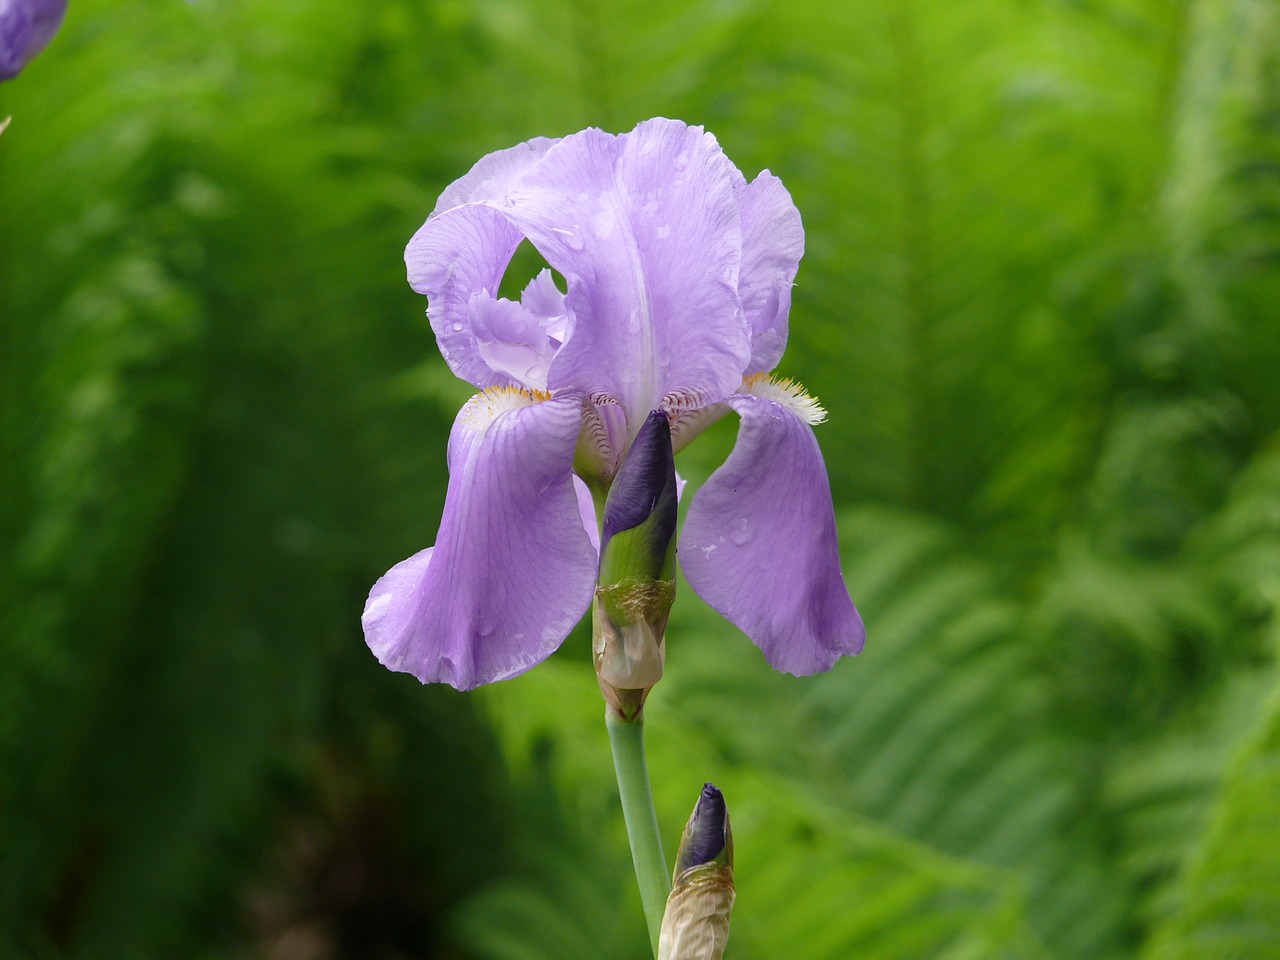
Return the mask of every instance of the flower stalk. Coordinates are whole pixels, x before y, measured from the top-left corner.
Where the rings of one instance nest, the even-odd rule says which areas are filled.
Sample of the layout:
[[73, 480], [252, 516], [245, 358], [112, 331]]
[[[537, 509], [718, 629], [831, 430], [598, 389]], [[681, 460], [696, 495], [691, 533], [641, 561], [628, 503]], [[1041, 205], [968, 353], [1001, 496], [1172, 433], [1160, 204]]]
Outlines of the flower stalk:
[[677, 494], [670, 426], [666, 413], [655, 410], [645, 419], [610, 486], [602, 512], [600, 564], [592, 608], [594, 665], [606, 705], [606, 720], [627, 831], [652, 948], [656, 957], [664, 907], [670, 885], [649, 783], [643, 743], [643, 706], [649, 692], [661, 678], [665, 659], [665, 630], [675, 591], [675, 543]]
[[652, 950], [657, 955], [664, 908], [671, 889], [649, 782], [643, 742], [643, 712], [627, 720], [610, 704], [606, 708], [606, 721], [626, 827]]

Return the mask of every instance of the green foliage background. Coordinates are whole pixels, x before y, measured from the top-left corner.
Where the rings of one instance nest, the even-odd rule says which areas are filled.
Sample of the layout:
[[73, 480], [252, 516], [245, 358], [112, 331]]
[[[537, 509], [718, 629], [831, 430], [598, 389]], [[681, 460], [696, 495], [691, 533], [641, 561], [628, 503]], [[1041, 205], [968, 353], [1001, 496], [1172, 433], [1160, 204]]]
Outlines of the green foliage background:
[[[837, 500], [847, 581], [870, 629], [866, 653], [815, 679], [774, 675], [747, 641], [683, 588], [669, 635], [668, 673], [648, 709], [652, 775], [670, 849], [704, 778], [724, 788], [734, 820], [739, 895], [729, 956], [733, 959], [1280, 958], [1280, 8], [1271, 0], [869, 0], [834, 2], [630, 0], [198, 0], [75, 0], [55, 44], [0, 95], [0, 292], [0, 955], [7, 957], [642, 959], [647, 949], [583, 635], [528, 675], [466, 697], [383, 671], [363, 647], [357, 617], [372, 580], [432, 539], [443, 497], [446, 430], [467, 389], [448, 374], [401, 268], [401, 249], [443, 188], [486, 151], [595, 124], [621, 131], [654, 114], [706, 124], [748, 176], [767, 166], [791, 188], [808, 230], [783, 372], [805, 381], [831, 411], [820, 433]], [[734, 439], [730, 422], [681, 456], [696, 484]]]

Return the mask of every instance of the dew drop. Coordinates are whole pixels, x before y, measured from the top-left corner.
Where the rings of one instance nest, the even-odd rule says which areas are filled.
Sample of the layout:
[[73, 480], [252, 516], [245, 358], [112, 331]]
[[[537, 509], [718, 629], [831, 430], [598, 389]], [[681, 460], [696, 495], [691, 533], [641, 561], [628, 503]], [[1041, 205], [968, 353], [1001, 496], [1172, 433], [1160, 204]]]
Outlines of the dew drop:
[[612, 235], [615, 224], [615, 218], [614, 211], [607, 207], [603, 209], [592, 218], [592, 225], [596, 238], [602, 240], [608, 239]]
[[741, 517], [732, 522], [729, 534], [729, 539], [736, 545], [741, 546], [749, 542], [754, 537], [754, 531], [750, 520], [745, 517]]
[[561, 239], [568, 248], [573, 251], [580, 251], [584, 249], [584, 244], [581, 238], [574, 232], [570, 230], [559, 228], [553, 228], [554, 232], [560, 235]]

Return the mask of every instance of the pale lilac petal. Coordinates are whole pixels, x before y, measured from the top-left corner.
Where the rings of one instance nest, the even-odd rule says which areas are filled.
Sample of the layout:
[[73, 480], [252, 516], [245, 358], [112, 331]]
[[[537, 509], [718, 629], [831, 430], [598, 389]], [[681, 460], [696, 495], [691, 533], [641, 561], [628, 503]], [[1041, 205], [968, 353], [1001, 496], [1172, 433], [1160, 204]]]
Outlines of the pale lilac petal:
[[594, 549], [598, 557], [600, 542], [600, 528], [592, 495], [586, 483], [575, 474], [573, 480], [582, 522]]
[[501, 210], [568, 281], [567, 305], [573, 319], [568, 338], [552, 364], [548, 385], [616, 397], [626, 410], [629, 436], [634, 434], [647, 415], [673, 393], [694, 406], [720, 399], [738, 387], [749, 356], [749, 340], [737, 293], [741, 238], [734, 187], [740, 176], [710, 134], [671, 120], [652, 120], [617, 138], [592, 128], [562, 140], [520, 178]]
[[445, 682], [461, 690], [513, 676], [535, 665], [555, 650], [587, 609], [594, 589], [596, 554], [585, 531], [570, 470], [581, 416], [581, 399], [572, 395], [532, 404], [516, 390], [477, 395], [459, 415], [450, 438], [448, 491], [437, 544], [394, 567], [371, 591], [362, 620], [368, 644], [380, 661], [391, 669], [412, 673], [423, 682]]
[[482, 291], [496, 298], [501, 279], [522, 236], [497, 210], [479, 204], [504, 197], [523, 173], [540, 160], [556, 139], [539, 138], [484, 156], [471, 170], [444, 190], [427, 222], [417, 231], [406, 247], [405, 258], [410, 286], [428, 297], [428, 316], [444, 358], [456, 375], [481, 388], [513, 383], [512, 376], [489, 367], [481, 353], [469, 321], [469, 304]]
[[804, 234], [799, 213], [786, 189], [778, 178], [765, 171], [749, 184], [743, 184], [738, 191], [743, 240], [739, 293], [751, 334], [751, 357], [747, 373], [768, 372], [776, 367], [785, 350], [792, 287], [804, 249]]
[[509, 148], [498, 150], [483, 157], [462, 177], [450, 184], [441, 194], [431, 216], [465, 204], [497, 200], [505, 196], [523, 173], [539, 160], [559, 139], [538, 137]]
[[693, 496], [679, 542], [679, 561], [691, 586], [699, 595], [751, 638], [775, 669], [803, 676], [828, 669], [840, 656], [860, 652], [865, 637], [862, 622], [849, 597], [841, 574], [831, 493], [820, 449], [810, 424], [785, 404], [751, 395], [736, 395], [724, 401], [742, 417], [739, 435], [731, 456]]
[[481, 388], [512, 384], [510, 375], [491, 369], [481, 355], [479, 344], [471, 326], [471, 302], [480, 293], [496, 296], [504, 271], [523, 236], [499, 212], [484, 205], [474, 204], [454, 208], [429, 218], [409, 242], [404, 255], [411, 287], [429, 298], [427, 313], [443, 357], [457, 376]]
[[491, 370], [527, 388], [545, 390], [550, 362], [558, 345], [551, 342], [544, 328], [544, 321], [536, 317], [521, 304], [504, 299], [496, 300], [483, 291], [473, 297], [468, 309], [469, 325], [476, 340], [479, 356]]
[[565, 296], [556, 285], [550, 270], [544, 268], [527, 284], [521, 295], [521, 302], [533, 315], [548, 321], [547, 333], [563, 343], [566, 315]]

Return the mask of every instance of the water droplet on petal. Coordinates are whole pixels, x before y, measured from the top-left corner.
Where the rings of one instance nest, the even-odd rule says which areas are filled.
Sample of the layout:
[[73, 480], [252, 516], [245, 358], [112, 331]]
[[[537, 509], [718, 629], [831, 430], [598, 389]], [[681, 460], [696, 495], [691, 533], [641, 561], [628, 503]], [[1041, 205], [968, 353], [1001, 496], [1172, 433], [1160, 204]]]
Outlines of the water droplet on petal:
[[742, 546], [749, 542], [754, 537], [754, 530], [750, 520], [745, 517], [741, 517], [732, 522], [729, 534], [729, 538], [735, 545]]
[[561, 228], [553, 228], [553, 232], [559, 235], [563, 243], [572, 251], [580, 251], [584, 249], [584, 244], [581, 238], [573, 231]]
[[592, 225], [596, 238], [602, 240], [608, 239], [613, 233], [616, 218], [612, 208], [605, 207], [592, 218]]

